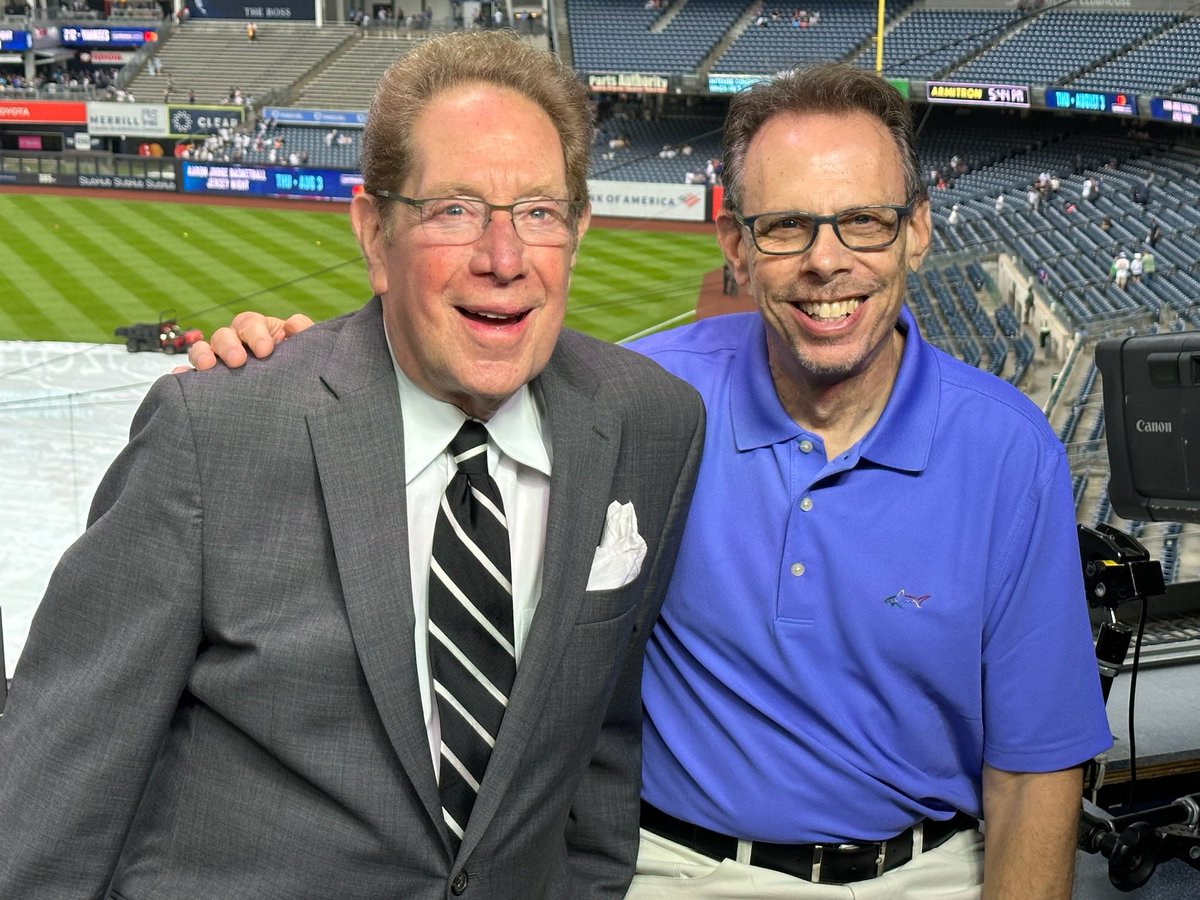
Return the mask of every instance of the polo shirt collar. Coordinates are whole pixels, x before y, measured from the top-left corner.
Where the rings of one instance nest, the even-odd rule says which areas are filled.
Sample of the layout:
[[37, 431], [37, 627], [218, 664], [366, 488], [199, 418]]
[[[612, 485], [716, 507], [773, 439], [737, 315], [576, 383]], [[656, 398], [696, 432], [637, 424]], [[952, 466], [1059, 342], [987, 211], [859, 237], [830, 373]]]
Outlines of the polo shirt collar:
[[[911, 312], [903, 306], [897, 323], [905, 338], [901, 361], [892, 393], [879, 420], [852, 452], [875, 463], [902, 470], [921, 471], [927, 464], [937, 417], [939, 399], [937, 362], [930, 347], [923, 341]], [[734, 357], [731, 376], [731, 413], [735, 447], [741, 452], [794, 440], [806, 433], [785, 411], [776, 394], [767, 357], [766, 326], [760, 314], [747, 315], [747, 332]]]

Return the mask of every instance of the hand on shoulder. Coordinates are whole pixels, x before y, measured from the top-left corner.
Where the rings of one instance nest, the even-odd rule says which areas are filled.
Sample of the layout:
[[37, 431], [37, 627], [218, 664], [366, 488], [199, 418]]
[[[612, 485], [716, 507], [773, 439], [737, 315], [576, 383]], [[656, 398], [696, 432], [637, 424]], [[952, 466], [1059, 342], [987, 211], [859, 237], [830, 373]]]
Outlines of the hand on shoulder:
[[189, 348], [188, 357], [190, 364], [198, 371], [210, 369], [221, 363], [230, 368], [240, 368], [248, 359], [247, 348], [259, 359], [270, 356], [277, 344], [313, 325], [313, 321], [306, 315], [298, 313], [286, 319], [264, 315], [253, 311], [245, 311], [235, 316], [230, 325], [217, 329], [209, 342], [198, 341]]

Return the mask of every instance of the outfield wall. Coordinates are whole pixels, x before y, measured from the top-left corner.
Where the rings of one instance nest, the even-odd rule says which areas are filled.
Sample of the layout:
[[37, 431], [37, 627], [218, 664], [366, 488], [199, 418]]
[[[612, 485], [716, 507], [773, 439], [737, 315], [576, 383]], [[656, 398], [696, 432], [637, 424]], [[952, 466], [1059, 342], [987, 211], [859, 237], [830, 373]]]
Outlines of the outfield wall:
[[[99, 189], [144, 193], [338, 202], [348, 202], [363, 189], [361, 173], [326, 168], [250, 165], [231, 163], [203, 163], [171, 158], [79, 153], [49, 153], [0, 150], [0, 186]], [[714, 186], [599, 180], [588, 180], [593, 216], [677, 222], [710, 222], [720, 202], [720, 188]]]

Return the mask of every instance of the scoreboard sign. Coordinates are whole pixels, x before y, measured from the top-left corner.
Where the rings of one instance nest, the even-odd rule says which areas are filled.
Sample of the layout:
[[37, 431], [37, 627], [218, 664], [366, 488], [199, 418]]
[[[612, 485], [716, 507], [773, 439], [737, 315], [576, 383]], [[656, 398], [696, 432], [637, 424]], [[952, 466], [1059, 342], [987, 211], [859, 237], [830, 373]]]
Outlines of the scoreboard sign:
[[1028, 86], [1022, 85], [946, 82], [931, 81], [926, 83], [926, 98], [929, 103], [1030, 108], [1030, 92]]
[[326, 169], [183, 162], [183, 188], [185, 192], [253, 195], [281, 198], [293, 198], [348, 201], [362, 191], [362, 175], [356, 172]]
[[59, 32], [61, 45], [65, 47], [139, 47], [146, 43], [157, 41], [157, 32], [153, 29], [139, 29], [73, 25], [62, 27]]
[[1112, 114], [1130, 116], [1137, 114], [1136, 96], [1131, 93], [1115, 92], [1089, 91], [1051, 88], [1046, 90], [1045, 103], [1048, 108]]
[[0, 51], [22, 52], [31, 49], [32, 45], [31, 34], [27, 31], [22, 30], [18, 31], [10, 29], [0, 29]]
[[1155, 98], [1150, 99], [1150, 113], [1151, 117], [1188, 125], [1200, 125], [1200, 102], [1173, 98]]

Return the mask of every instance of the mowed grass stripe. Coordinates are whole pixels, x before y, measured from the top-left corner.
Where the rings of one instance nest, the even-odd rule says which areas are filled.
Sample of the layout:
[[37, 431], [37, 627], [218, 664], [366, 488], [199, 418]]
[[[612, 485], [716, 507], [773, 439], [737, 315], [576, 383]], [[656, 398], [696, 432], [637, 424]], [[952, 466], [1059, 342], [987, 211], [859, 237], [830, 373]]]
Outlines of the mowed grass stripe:
[[[296, 308], [313, 309], [313, 318], [323, 318], [340, 310], [340, 303], [330, 303], [323, 286], [312, 277], [324, 268], [357, 261], [355, 255], [321, 253], [317, 258], [315, 239], [310, 247], [303, 236], [298, 238], [294, 221], [288, 221], [288, 214], [271, 211], [253, 211], [261, 214], [251, 217], [244, 215], [247, 210], [236, 207], [219, 207], [211, 229], [216, 241], [227, 247], [236, 242], [242, 254], [252, 249], [256, 258], [271, 260], [274, 271], [263, 277], [255, 277], [254, 302], [283, 288]], [[202, 239], [210, 238], [207, 232]]]
[[[7, 295], [48, 297], [17, 317], [13, 301], [5, 302], [0, 339], [94, 339], [114, 341], [108, 320], [103, 333], [87, 338], [80, 332], [95, 331], [87, 312], [108, 317], [105, 305], [116, 310], [118, 324], [152, 319], [160, 309], [174, 308], [182, 324], [210, 332], [243, 307], [280, 315], [301, 311], [321, 320], [359, 307], [369, 295], [366, 272], [343, 207], [317, 212], [41, 195], [0, 195], [0, 214], [9, 222], [11, 201], [30, 203], [15, 216], [41, 216], [51, 227], [36, 240], [0, 246], [1, 290]], [[596, 228], [585, 237], [568, 305], [567, 324], [612, 341], [679, 316], [693, 310], [702, 274], [722, 264], [712, 236]], [[91, 272], [90, 265], [101, 273], [92, 278], [70, 277], [70, 270]], [[86, 254], [90, 263], [73, 261], [74, 253]]]
[[[36, 225], [27, 222], [27, 232], [30, 238], [43, 246], [57, 239], [60, 250], [57, 262], [63, 270], [57, 278], [58, 289], [73, 310], [86, 319], [90, 326], [88, 331], [82, 331], [77, 338], [87, 341], [102, 341], [110, 338], [113, 328], [120, 320], [121, 299], [118, 295], [125, 292], [118, 275], [114, 278], [88, 253], [79, 252], [92, 239], [90, 235], [70, 224], [60, 224], [56, 231], [47, 231], [40, 222]], [[87, 303], [78, 302], [86, 297]]]
[[86, 277], [92, 267], [84, 251], [92, 239], [74, 226], [75, 218], [65, 218], [60, 224], [35, 197], [18, 197], [18, 202], [11, 204], [12, 220], [16, 225], [5, 244], [14, 257], [6, 262], [6, 268], [17, 277], [17, 289], [5, 304], [12, 316], [32, 327], [42, 326], [49, 339], [73, 339], [91, 342], [103, 339], [104, 325], [113, 308], [95, 297]]
[[[224, 321], [232, 316], [231, 308], [245, 304], [246, 299], [297, 277], [293, 260], [276, 256], [265, 251], [261, 244], [249, 238], [250, 232], [238, 227], [238, 234], [229, 234], [219, 216], [213, 216], [213, 210], [233, 209], [233, 207], [190, 207], [201, 214], [186, 222], [182, 229], [178, 219], [172, 216], [161, 217], [165, 225], [177, 231], [193, 260], [211, 274], [212, 287], [205, 289], [200, 285], [193, 286], [190, 296], [179, 303], [179, 318], [189, 317], [194, 322], [200, 317]], [[298, 304], [316, 300], [302, 286], [292, 286]], [[183, 207], [163, 204], [164, 208], [174, 211]]]
[[[241, 237], [246, 244], [255, 246], [262, 255], [292, 267], [285, 279], [263, 285], [260, 290], [267, 289], [278, 295], [282, 291], [289, 301], [303, 306], [313, 318], [326, 318], [344, 311], [348, 298], [339, 291], [330, 292], [331, 283], [319, 278], [327, 268], [349, 266], [359, 263], [357, 244], [353, 244], [353, 251], [343, 243], [342, 247], [326, 251], [324, 238], [310, 236], [329, 233], [323, 229], [314, 231], [310, 220], [318, 214], [291, 214], [284, 211], [266, 210], [252, 220], [235, 214], [245, 212], [235, 207], [223, 207], [219, 209], [224, 215], [224, 234]], [[364, 296], [365, 278], [360, 283], [364, 286], [358, 296]]]
[[[44, 247], [54, 247], [53, 257], [64, 261], [73, 254], [75, 260], [70, 269], [83, 284], [85, 292], [97, 298], [101, 304], [123, 305], [126, 298], [137, 299], [138, 289], [150, 289], [154, 286], [139, 273], [141, 258], [135, 243], [130, 242], [127, 229], [108, 216], [105, 208], [93, 205], [84, 200], [67, 208], [60, 202], [46, 207], [47, 214], [55, 220], [38, 241]], [[114, 242], [125, 246], [126, 250], [114, 253]], [[124, 264], [115, 269], [110, 261], [115, 257]], [[78, 303], [78, 296], [67, 296]], [[65, 200], [48, 196], [48, 200]]]

